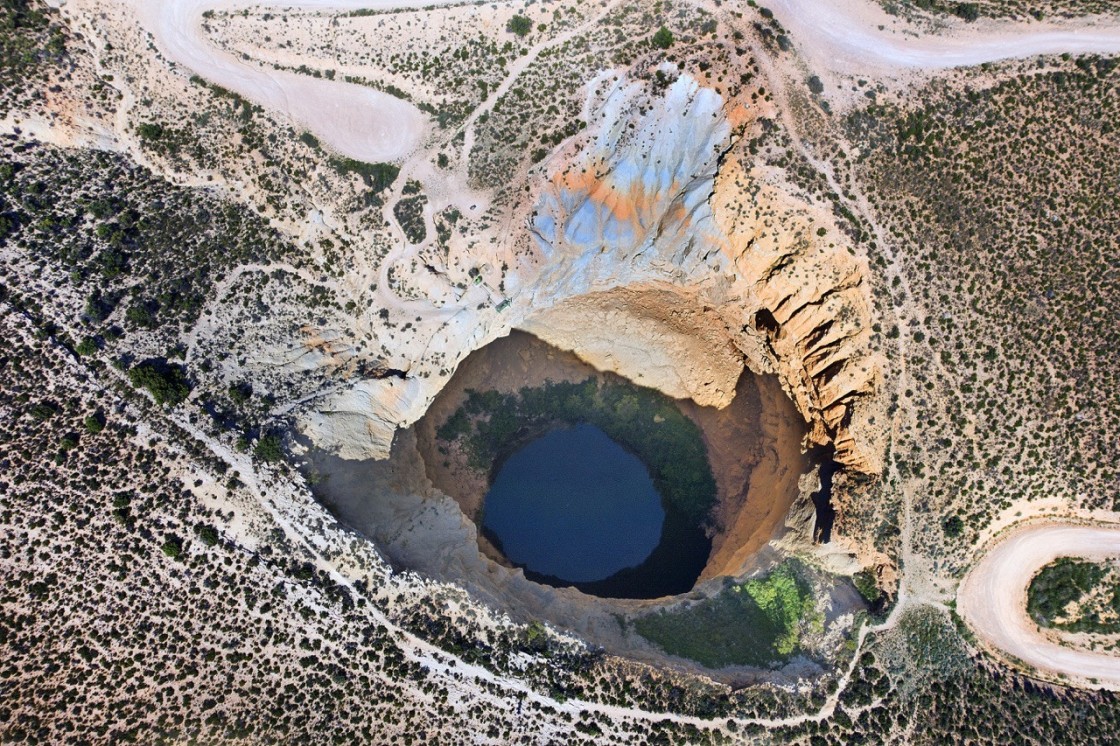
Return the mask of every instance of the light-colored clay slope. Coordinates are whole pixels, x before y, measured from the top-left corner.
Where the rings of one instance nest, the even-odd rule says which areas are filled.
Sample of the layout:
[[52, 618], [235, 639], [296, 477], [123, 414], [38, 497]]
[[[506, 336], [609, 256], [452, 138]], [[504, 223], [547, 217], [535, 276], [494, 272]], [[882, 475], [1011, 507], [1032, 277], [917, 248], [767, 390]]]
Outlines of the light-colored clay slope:
[[1105, 653], [1096, 653], [1064, 647], [1046, 639], [1028, 615], [1026, 607], [1026, 590], [1032, 578], [1042, 567], [1063, 556], [1097, 560], [1120, 556], [1120, 527], [1077, 526], [1053, 523], [1025, 527], [1014, 531], [988, 552], [966, 577], [958, 590], [957, 610], [973, 630], [985, 643], [1039, 670], [1097, 683], [1103, 688], [1120, 689], [1120, 657]]

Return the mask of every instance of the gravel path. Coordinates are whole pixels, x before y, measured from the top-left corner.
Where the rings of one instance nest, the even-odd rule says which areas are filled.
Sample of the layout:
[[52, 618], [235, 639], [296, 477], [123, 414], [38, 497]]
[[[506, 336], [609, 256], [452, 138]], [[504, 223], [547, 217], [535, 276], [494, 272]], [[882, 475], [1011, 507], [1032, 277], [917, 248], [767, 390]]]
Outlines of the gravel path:
[[[132, 0], [141, 24], [154, 36], [156, 44], [165, 56], [204, 78], [268, 108], [284, 112], [333, 150], [345, 156], [368, 162], [399, 161], [416, 149], [428, 129], [428, 118], [412, 104], [368, 87], [266, 68], [222, 51], [210, 43], [201, 27], [203, 11], [227, 11], [261, 6], [260, 0]], [[348, 8], [396, 8], [422, 4], [399, 0], [287, 0], [282, 7], [293, 8], [344, 10]], [[426, 0], [425, 5], [437, 4], [440, 0]]]
[[987, 553], [965, 578], [958, 591], [957, 610], [982, 640], [1034, 668], [1079, 679], [1096, 680], [1097, 686], [1120, 690], [1120, 657], [1064, 647], [1045, 639], [1026, 612], [1026, 589], [1036, 572], [1059, 557], [1068, 556], [1096, 560], [1120, 556], [1120, 527], [1079, 526], [1052, 524], [1032, 525], [1015, 530]]
[[883, 69], [943, 69], [1045, 54], [1120, 53], [1120, 17], [1104, 17], [1067, 23], [1017, 22], [983, 20], [969, 24], [954, 19], [946, 22], [945, 33], [916, 35], [914, 26], [886, 13], [880, 6], [865, 0], [768, 0], [767, 4], [801, 51], [817, 68], [856, 75]]

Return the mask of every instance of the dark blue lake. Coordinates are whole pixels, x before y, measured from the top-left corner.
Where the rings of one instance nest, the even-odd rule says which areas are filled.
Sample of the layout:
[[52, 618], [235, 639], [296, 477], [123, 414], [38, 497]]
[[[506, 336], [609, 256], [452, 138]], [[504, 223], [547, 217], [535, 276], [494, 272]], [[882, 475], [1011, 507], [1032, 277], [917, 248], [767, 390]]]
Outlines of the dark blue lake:
[[526, 569], [528, 575], [576, 585], [603, 580], [625, 569], [642, 565], [661, 542], [666, 515], [660, 496], [644, 464], [595, 426], [585, 424], [549, 432], [522, 447], [503, 462], [485, 499], [482, 520], [484, 531], [513, 563]]

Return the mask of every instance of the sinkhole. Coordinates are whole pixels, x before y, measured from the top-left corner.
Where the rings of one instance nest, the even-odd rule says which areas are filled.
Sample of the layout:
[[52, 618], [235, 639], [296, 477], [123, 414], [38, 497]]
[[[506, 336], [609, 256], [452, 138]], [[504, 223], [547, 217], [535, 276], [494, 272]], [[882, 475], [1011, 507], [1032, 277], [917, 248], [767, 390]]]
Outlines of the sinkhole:
[[522, 572], [529, 581], [607, 598], [651, 599], [684, 594], [706, 578], [734, 572], [774, 534], [796, 494], [796, 475], [804, 471], [804, 423], [775, 380], [744, 372], [731, 405], [718, 409], [671, 397], [615, 374], [597, 370], [571, 353], [553, 347], [526, 332], [515, 331], [469, 355], [412, 431], [428, 478], [436, 489], [452, 498], [476, 528], [478, 550], [493, 562]]

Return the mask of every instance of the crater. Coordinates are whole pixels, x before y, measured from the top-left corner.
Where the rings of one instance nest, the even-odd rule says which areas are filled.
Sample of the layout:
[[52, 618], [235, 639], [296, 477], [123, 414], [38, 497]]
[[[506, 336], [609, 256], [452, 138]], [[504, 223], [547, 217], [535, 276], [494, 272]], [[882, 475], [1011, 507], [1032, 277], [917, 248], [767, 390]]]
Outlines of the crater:
[[[717, 489], [700, 426], [673, 399], [614, 374], [602, 372], [524, 333], [516, 332], [473, 354], [418, 425], [419, 447], [434, 485], [457, 500], [466, 515], [480, 525], [480, 548], [493, 560], [524, 569], [526, 578], [551, 585], [572, 586], [592, 595], [628, 598], [652, 598], [685, 592], [692, 587], [709, 559]], [[605, 573], [565, 575], [547, 568], [580, 565], [581, 560], [617, 554], [631, 559]], [[494, 519], [494, 500], [502, 518], [520, 510], [519, 529], [537, 537], [534, 542], [513, 531], [512, 519], [498, 533]], [[527, 547], [522, 555], [499, 549], [500, 544]], [[634, 504], [636, 514], [620, 509], [626, 501]], [[561, 541], [561, 529], [568, 529], [567, 541]]]
[[[522, 447], [502, 464], [485, 498], [481, 524], [482, 533], [509, 562], [524, 569], [528, 578], [551, 585], [570, 585], [593, 595], [632, 597], [660, 597], [688, 590], [700, 573], [711, 545], [700, 529], [678, 513], [669, 521], [662, 497], [644, 462], [593, 424], [583, 423], [550, 431]], [[681, 542], [672, 524], [684, 524], [693, 541]]]
[[[598, 596], [611, 600], [672, 598], [722, 576], [742, 574], [781, 526], [798, 493], [797, 478], [810, 467], [801, 449], [807, 426], [774, 377], [743, 371], [725, 407], [703, 406], [690, 399], [676, 399], [590, 364], [525, 332], [514, 331], [469, 355], [415, 426], [398, 433], [388, 461], [348, 461], [315, 449], [308, 453], [316, 494], [342, 522], [373, 539], [394, 567], [462, 583], [506, 605], [528, 605], [529, 613], [539, 613], [545, 586], [559, 593]], [[563, 539], [562, 522], [574, 533]]]
[[[726, 591], [726, 578], [741, 579], [814, 541], [816, 506], [820, 541], [829, 538], [830, 484], [811, 496], [806, 449], [828, 449], [830, 464], [868, 475], [881, 470], [884, 432], [876, 393], [881, 363], [873, 339], [867, 266], [826, 210], [808, 204], [753, 168], [748, 136], [734, 139], [717, 95], [682, 75], [663, 96], [616, 76], [588, 89], [589, 130], [553, 154], [528, 189], [508, 238], [468, 245], [473, 280], [444, 288], [458, 310], [418, 316], [402, 379], [362, 378], [315, 401], [300, 428], [321, 450], [310, 453], [311, 475], [326, 474], [315, 492], [342, 522], [372, 539], [392, 566], [456, 584], [518, 619], [549, 621], [611, 651], [649, 653], [649, 645], [636, 639], [631, 621], [660, 607], [685, 607]], [[487, 524], [487, 500], [509, 460], [542, 436], [591, 425], [645, 468], [665, 516], [657, 544], [640, 543], [634, 554], [586, 575], [552, 569], [543, 559], [516, 552], [511, 539]], [[664, 463], [688, 450], [687, 437], [660, 449], [647, 448], [585, 408], [547, 416], [523, 411], [523, 400], [559, 385], [600, 405], [618, 390], [655, 392], [637, 410], [690, 423], [714, 488], [705, 504], [692, 506], [668, 489]], [[657, 588], [633, 582], [607, 587], [596, 585], [637, 570], [660, 552], [673, 552], [681, 578]], [[694, 565], [684, 560], [681, 541], [665, 541], [676, 508], [703, 540]], [[558, 521], [539, 510], [524, 519], [542, 530]], [[776, 553], [766, 546], [789, 521], [791, 532]], [[854, 563], [855, 552], [834, 552], [840, 566]]]

